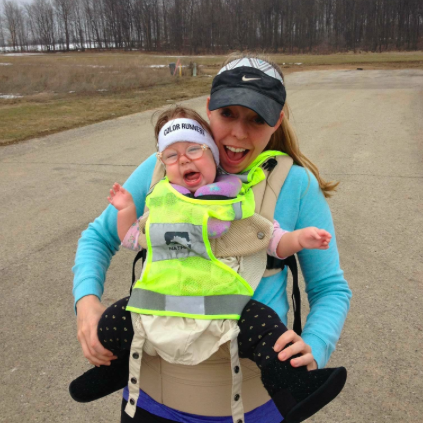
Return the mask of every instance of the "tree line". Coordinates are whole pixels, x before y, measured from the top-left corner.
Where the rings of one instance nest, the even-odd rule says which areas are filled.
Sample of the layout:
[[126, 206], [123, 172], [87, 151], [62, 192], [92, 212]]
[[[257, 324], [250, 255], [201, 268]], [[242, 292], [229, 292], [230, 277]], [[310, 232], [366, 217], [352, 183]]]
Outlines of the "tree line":
[[28, 4], [20, 5], [13, 0], [4, 0], [0, 5], [0, 47], [8, 47], [17, 51], [28, 51], [38, 46], [47, 51], [93, 48], [100, 49], [139, 49], [147, 51], [172, 51], [189, 54], [208, 53], [224, 53], [231, 50], [261, 50], [267, 52], [304, 53], [317, 52], [358, 51], [415, 50], [423, 48], [423, 0], [34, 0]]

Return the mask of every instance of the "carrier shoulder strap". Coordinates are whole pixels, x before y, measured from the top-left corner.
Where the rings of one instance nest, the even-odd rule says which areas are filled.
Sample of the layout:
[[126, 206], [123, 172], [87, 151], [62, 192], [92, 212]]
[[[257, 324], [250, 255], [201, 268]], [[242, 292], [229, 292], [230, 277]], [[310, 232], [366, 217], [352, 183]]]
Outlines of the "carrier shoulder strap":
[[279, 194], [293, 163], [293, 159], [289, 156], [284, 155], [269, 159], [264, 165], [263, 170], [267, 178], [252, 188], [255, 199], [255, 211], [273, 223], [274, 217], [274, 212]]
[[[252, 188], [255, 196], [256, 207], [255, 211], [273, 223], [274, 215], [277, 199], [288, 174], [293, 164], [293, 159], [288, 156], [277, 156], [267, 161], [264, 166], [264, 171], [266, 175], [266, 179]], [[290, 270], [293, 280], [292, 297], [294, 318], [293, 329], [300, 336], [302, 332], [301, 311], [301, 296], [298, 281], [298, 267], [295, 254], [283, 260], [268, 256], [268, 260], [264, 277], [270, 276], [279, 272], [287, 265]]]
[[[276, 203], [280, 192], [293, 163], [293, 159], [289, 156], [277, 156], [268, 160], [265, 164], [263, 169], [267, 178], [252, 188], [254, 193], [256, 206], [255, 211], [259, 214], [267, 219], [273, 224], [274, 216], [274, 212], [276, 207]], [[266, 277], [271, 276], [279, 272], [284, 267], [279, 259], [277, 265], [269, 265], [272, 263], [274, 264], [276, 259], [268, 258], [268, 266], [263, 276]]]

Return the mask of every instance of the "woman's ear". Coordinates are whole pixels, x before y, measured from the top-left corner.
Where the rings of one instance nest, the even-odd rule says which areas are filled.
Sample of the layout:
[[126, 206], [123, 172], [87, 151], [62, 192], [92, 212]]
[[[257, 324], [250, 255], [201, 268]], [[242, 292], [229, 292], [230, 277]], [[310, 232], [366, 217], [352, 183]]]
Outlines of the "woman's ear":
[[282, 110], [280, 114], [280, 117], [279, 117], [277, 125], [279, 126], [282, 122], [285, 117], [285, 114], [283, 110]]
[[280, 114], [279, 118], [275, 126], [273, 128], [275, 133], [277, 129], [278, 129], [282, 122], [285, 116], [285, 114], [283, 110], [282, 110]]
[[211, 113], [209, 109], [210, 97], [207, 98], [206, 107], [206, 112], [209, 120], [210, 122]]

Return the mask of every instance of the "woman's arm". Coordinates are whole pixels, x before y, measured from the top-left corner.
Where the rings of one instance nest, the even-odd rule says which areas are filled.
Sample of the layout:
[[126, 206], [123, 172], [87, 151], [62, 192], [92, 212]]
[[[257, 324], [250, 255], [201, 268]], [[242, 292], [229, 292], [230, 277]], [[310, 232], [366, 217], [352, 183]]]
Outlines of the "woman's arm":
[[333, 351], [338, 340], [349, 308], [351, 293], [340, 266], [333, 221], [328, 204], [318, 186], [317, 179], [310, 173], [310, 184], [305, 169], [297, 166], [293, 166], [279, 196], [275, 213], [275, 217], [284, 229], [291, 230], [301, 229], [310, 226], [315, 226], [325, 229], [331, 234], [332, 238], [327, 250], [312, 250], [304, 249], [298, 253], [299, 261], [306, 285], [306, 291], [310, 306], [310, 311], [301, 336], [304, 342], [311, 347], [312, 354], [320, 368], [324, 367]]
[[[85, 355], [95, 365], [110, 363], [104, 357], [106, 351], [98, 341], [96, 331], [98, 321], [100, 316], [100, 300], [103, 293], [106, 275], [112, 256], [119, 250], [120, 242], [117, 231], [117, 210], [110, 204], [101, 215], [92, 222], [82, 234], [78, 244], [73, 270], [74, 274], [74, 282], [73, 291], [77, 314], [78, 336]], [[137, 211], [137, 216], [141, 215], [144, 209], [145, 198], [150, 186], [153, 171], [156, 161], [155, 155], [151, 156], [138, 167], [127, 180], [124, 186], [132, 195]]]

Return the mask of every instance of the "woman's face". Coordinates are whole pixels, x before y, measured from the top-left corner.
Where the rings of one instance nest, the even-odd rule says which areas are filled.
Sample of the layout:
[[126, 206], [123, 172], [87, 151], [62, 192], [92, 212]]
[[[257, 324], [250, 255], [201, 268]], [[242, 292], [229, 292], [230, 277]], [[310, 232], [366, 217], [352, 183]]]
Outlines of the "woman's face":
[[236, 174], [244, 170], [248, 165], [254, 161], [267, 145], [272, 135], [280, 125], [285, 112], [281, 112], [280, 118], [275, 126], [271, 127], [256, 113], [250, 109], [240, 106], [230, 106], [212, 111], [209, 110], [209, 103], [210, 99], [207, 100], [207, 112], [214, 138], [219, 150], [220, 158], [220, 164], [227, 172]]

